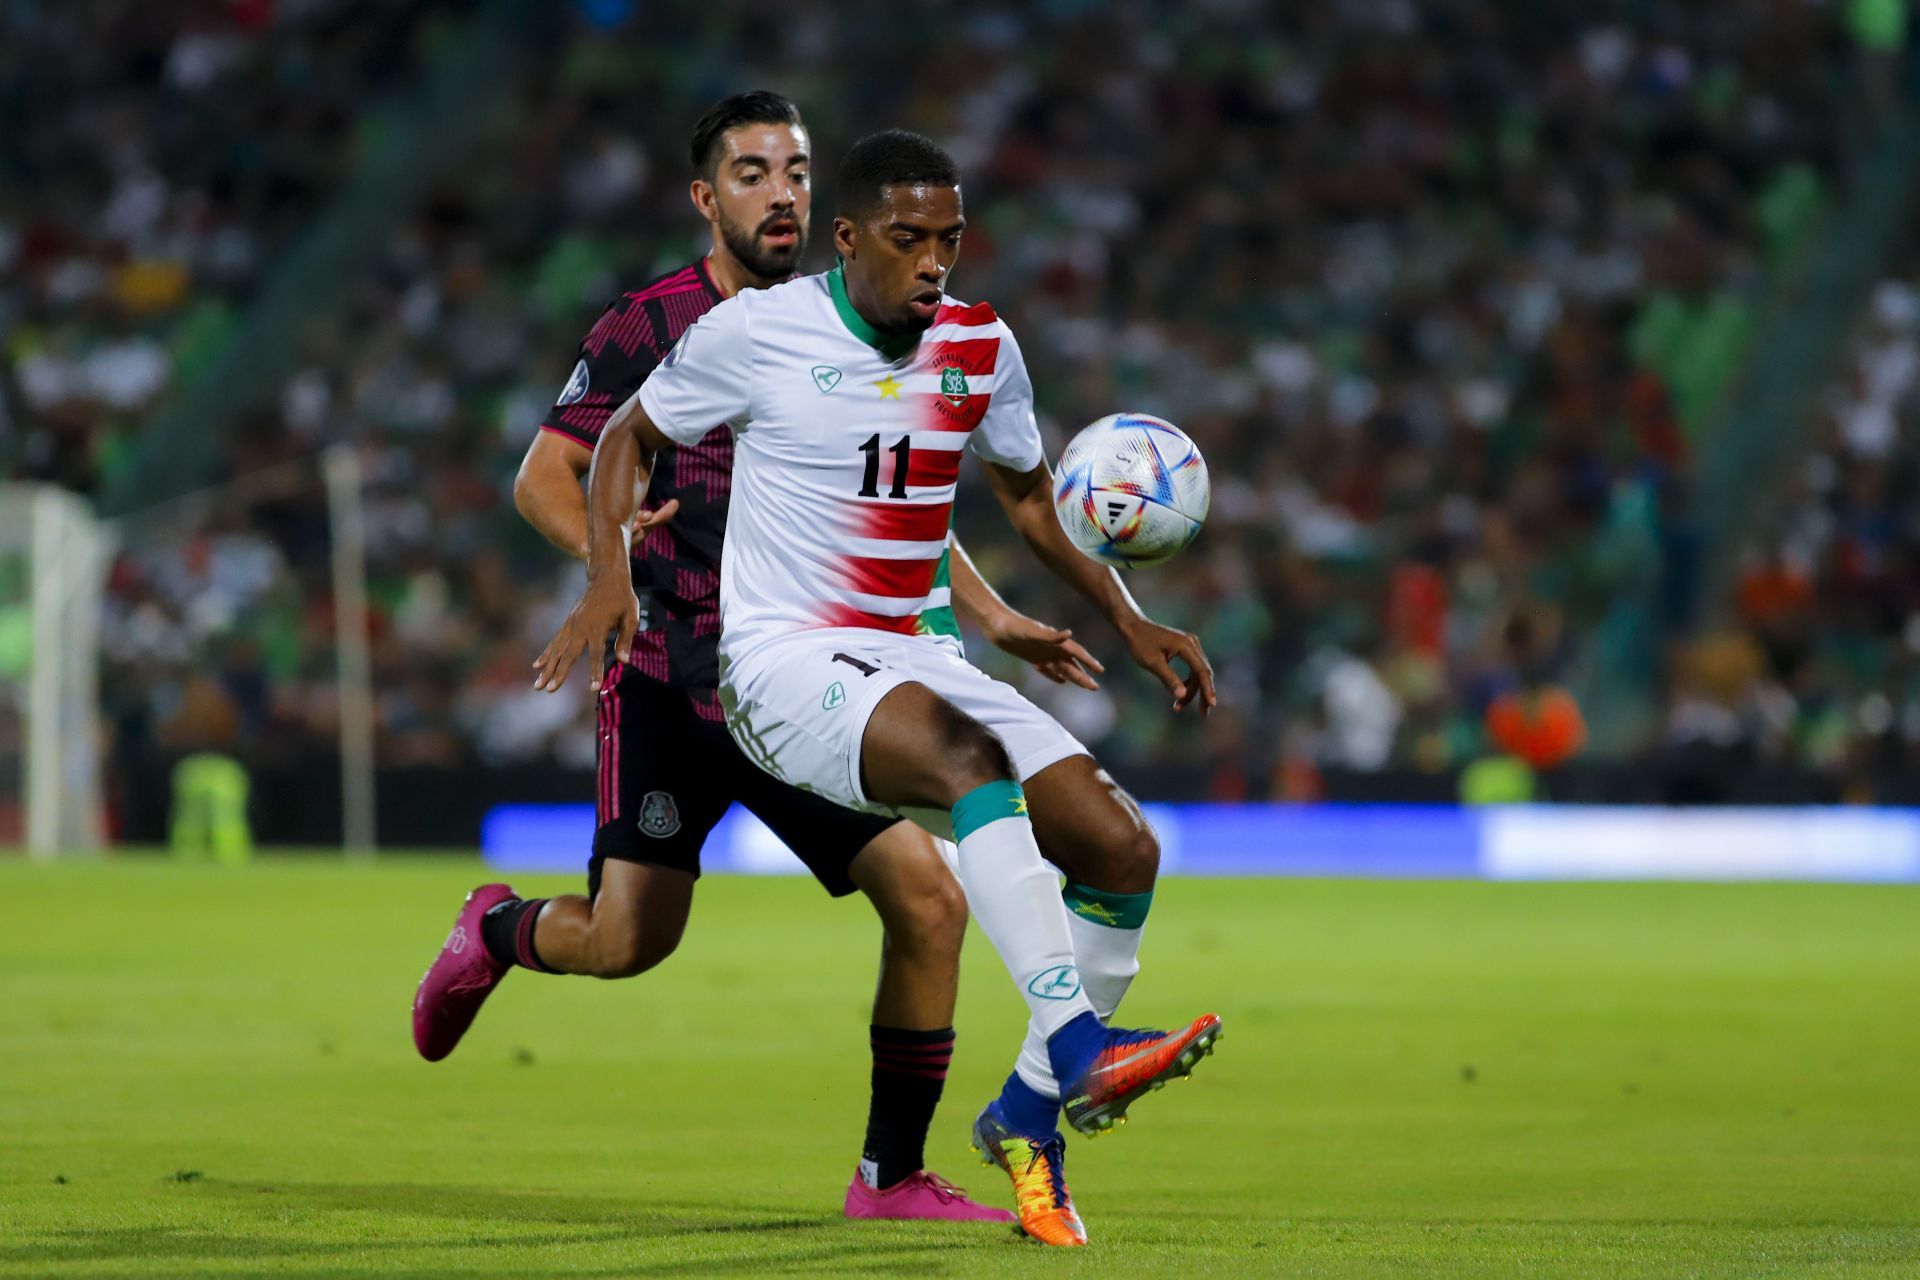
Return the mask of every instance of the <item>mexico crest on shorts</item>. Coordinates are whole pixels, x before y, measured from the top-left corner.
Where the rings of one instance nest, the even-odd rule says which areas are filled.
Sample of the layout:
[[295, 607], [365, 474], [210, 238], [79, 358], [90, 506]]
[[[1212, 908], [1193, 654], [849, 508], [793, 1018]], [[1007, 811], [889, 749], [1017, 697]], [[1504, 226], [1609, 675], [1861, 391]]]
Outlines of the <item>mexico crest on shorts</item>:
[[970, 395], [966, 374], [962, 368], [950, 365], [943, 368], [941, 372], [941, 395], [958, 408]]
[[638, 820], [639, 829], [645, 835], [656, 838], [666, 838], [678, 832], [682, 824], [676, 802], [670, 794], [664, 791], [656, 790], [647, 793], [643, 799]]

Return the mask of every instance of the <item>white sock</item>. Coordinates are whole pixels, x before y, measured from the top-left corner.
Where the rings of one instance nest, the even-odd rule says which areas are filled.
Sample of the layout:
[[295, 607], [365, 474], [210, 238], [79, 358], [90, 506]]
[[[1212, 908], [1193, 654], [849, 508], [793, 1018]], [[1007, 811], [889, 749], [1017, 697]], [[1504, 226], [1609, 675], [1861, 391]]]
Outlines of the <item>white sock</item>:
[[[1104, 1023], [1112, 1018], [1139, 969], [1138, 953], [1145, 924], [1119, 928], [1081, 914], [1088, 892], [1070, 884], [1065, 891], [1067, 902], [1082, 904], [1069, 912], [1068, 924], [1076, 963], [1091, 1008]], [[1044, 1035], [1030, 1022], [1016, 1067], [1022, 1081], [1046, 1098], [1059, 1099], [1060, 1088], [1052, 1073]], [[1144, 918], [1144, 905], [1137, 912], [1120, 918], [1125, 922]], [[1126, 895], [1137, 901], [1151, 901], [1149, 895]]]
[[1044, 1041], [1068, 1021], [1092, 1009], [1077, 972], [1068, 912], [1059, 894], [1057, 875], [1042, 859], [1025, 811], [1025, 798], [1017, 784], [1005, 780], [978, 787], [954, 806], [952, 818], [958, 851], [958, 871], [973, 916], [992, 943], [1028, 1005], [1031, 1025]]

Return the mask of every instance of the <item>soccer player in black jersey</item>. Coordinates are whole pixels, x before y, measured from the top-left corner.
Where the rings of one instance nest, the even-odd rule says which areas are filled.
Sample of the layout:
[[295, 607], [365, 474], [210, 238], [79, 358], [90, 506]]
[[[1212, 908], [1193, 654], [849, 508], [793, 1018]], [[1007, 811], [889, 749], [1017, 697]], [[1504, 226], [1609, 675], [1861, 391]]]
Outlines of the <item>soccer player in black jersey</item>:
[[[781, 784], [745, 759], [726, 731], [716, 696], [720, 561], [732, 467], [732, 434], [718, 424], [702, 441], [662, 456], [632, 540], [632, 581], [648, 612], [627, 662], [608, 671], [598, 700], [597, 828], [585, 895], [523, 900], [498, 883], [473, 890], [414, 1002], [415, 1045], [431, 1061], [451, 1052], [492, 989], [511, 967], [614, 978], [641, 974], [672, 954], [689, 915], [703, 840], [731, 803], [738, 801], [768, 824], [834, 896], [863, 890], [884, 922], [882, 965], [873, 1016], [871, 1109], [862, 1160], [846, 1196], [847, 1216], [1011, 1222], [1013, 1216], [975, 1203], [924, 1166], [924, 1141], [952, 1052], [959, 951], [967, 916], [961, 889], [928, 835], [909, 822], [859, 813]], [[809, 138], [794, 104], [773, 93], [747, 93], [722, 100], [701, 118], [691, 137], [692, 201], [713, 229], [710, 253], [616, 299], [587, 334], [570, 377], [525, 458], [514, 492], [520, 512], [563, 552], [586, 558], [587, 510], [580, 484], [602, 427], [699, 316], [735, 291], [775, 284], [791, 276], [805, 249], [810, 203]], [[1091, 686], [1100, 665], [1068, 635], [1011, 611], [981, 579], [956, 543], [952, 556], [952, 596], [997, 645], [1033, 663], [1051, 679]]]

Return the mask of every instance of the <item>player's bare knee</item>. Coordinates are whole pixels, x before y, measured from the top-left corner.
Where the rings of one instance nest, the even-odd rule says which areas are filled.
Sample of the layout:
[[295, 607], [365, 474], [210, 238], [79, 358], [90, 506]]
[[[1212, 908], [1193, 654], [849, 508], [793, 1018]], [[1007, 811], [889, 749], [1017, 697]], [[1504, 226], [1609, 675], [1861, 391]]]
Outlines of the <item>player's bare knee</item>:
[[1129, 828], [1109, 845], [1105, 857], [1108, 883], [1098, 886], [1115, 893], [1143, 893], [1152, 890], [1156, 882], [1160, 858], [1160, 846], [1152, 827], [1143, 822]]
[[949, 875], [944, 875], [923, 888], [916, 896], [913, 913], [917, 930], [931, 950], [958, 955], [964, 937], [969, 915], [965, 895], [958, 881]]
[[965, 932], [968, 915], [965, 894], [957, 880], [938, 862], [922, 873], [893, 886], [877, 904], [884, 923], [883, 947], [887, 952], [909, 954], [920, 958], [958, 954]]
[[1161, 855], [1158, 837], [1135, 800], [1102, 770], [1093, 779], [1100, 789], [1093, 803], [1077, 811], [1080, 817], [1068, 823], [1058, 818], [1046, 823], [1042, 850], [1068, 873], [1069, 878], [1109, 893], [1145, 893], [1155, 888]]

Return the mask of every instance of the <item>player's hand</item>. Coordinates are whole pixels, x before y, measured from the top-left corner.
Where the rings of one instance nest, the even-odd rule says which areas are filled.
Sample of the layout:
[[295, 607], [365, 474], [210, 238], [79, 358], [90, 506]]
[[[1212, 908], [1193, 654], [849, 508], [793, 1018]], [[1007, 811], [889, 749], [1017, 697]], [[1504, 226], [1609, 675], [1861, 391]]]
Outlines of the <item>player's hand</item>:
[[[1212, 670], [1197, 636], [1141, 618], [1123, 631], [1134, 661], [1158, 678], [1174, 697], [1173, 710], [1179, 712], [1199, 697], [1202, 716], [1206, 715], [1217, 702]], [[1188, 669], [1188, 677], [1183, 680], [1172, 665], [1173, 660], [1183, 661]]]
[[1032, 665], [1039, 673], [1055, 683], [1071, 683], [1091, 691], [1100, 688], [1094, 676], [1105, 672], [1102, 664], [1073, 639], [1070, 630], [1056, 629], [1023, 614], [1010, 610], [985, 628], [984, 633], [996, 647]]
[[571, 611], [556, 636], [533, 664], [537, 672], [533, 688], [545, 692], [559, 689], [584, 647], [588, 655], [591, 690], [597, 694], [603, 683], [605, 668], [605, 648], [609, 634], [615, 637], [615, 654], [622, 663], [630, 659], [632, 641], [638, 629], [639, 609], [624, 561], [589, 582], [586, 590]]
[[671, 522], [679, 510], [680, 504], [678, 498], [671, 498], [655, 510], [641, 512], [633, 522], [632, 529], [636, 536], [654, 527]]

